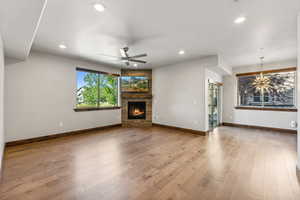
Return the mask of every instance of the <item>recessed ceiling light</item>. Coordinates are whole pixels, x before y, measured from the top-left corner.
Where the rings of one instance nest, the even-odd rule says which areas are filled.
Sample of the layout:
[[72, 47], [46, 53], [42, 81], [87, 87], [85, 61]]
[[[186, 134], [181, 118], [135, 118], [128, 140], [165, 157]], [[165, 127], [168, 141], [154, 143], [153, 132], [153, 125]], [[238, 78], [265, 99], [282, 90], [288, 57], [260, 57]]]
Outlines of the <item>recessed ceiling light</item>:
[[68, 48], [65, 46], [67, 45], [62, 44], [61, 45], [60, 43], [59, 48], [64, 49]]
[[240, 24], [246, 21], [246, 18], [244, 17], [239, 17], [235, 19], [234, 22], [236, 24]]
[[99, 11], [97, 12], [101, 12], [105, 11], [105, 6], [103, 4], [97, 3], [95, 4], [94, 5], [95, 10]]
[[180, 55], [184, 55], [185, 53], [185, 51], [183, 50], [181, 50], [177, 53]]
[[134, 67], [138, 67], [138, 64], [134, 63], [133, 67], [134, 65]]

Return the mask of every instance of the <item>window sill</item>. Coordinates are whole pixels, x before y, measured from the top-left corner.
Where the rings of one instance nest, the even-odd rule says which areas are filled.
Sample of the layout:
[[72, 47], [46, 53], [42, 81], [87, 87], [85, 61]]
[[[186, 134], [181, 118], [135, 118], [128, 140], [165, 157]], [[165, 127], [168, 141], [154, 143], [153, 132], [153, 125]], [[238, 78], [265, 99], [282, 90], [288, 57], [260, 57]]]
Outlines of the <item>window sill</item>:
[[74, 111], [77, 112], [91, 111], [106, 110], [114, 110], [122, 108], [118, 106], [114, 107], [107, 107], [93, 108], [75, 108]]
[[248, 107], [238, 106], [236, 107], [235, 108], [235, 109], [246, 110], [254, 110], [269, 111], [274, 111], [289, 112], [297, 112], [297, 108], [276, 108], [272, 107], [274, 108], [270, 107]]

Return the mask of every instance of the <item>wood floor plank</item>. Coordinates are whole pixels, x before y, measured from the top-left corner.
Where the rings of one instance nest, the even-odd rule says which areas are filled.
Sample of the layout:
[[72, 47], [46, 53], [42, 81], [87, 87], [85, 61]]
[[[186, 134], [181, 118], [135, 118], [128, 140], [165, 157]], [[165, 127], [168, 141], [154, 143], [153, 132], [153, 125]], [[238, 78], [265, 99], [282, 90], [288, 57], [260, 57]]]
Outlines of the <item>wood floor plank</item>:
[[0, 185], [0, 200], [36, 200], [44, 199], [65, 200], [121, 200], [125, 199], [136, 200], [232, 200], [300, 200], [300, 182], [296, 170], [296, 135], [249, 129], [226, 127], [221, 127], [206, 136], [199, 136], [182, 131], [162, 127], [142, 128], [125, 128], [117, 127], [111, 129], [89, 132], [85, 134], [64, 137], [6, 148], [5, 153], [3, 181]]

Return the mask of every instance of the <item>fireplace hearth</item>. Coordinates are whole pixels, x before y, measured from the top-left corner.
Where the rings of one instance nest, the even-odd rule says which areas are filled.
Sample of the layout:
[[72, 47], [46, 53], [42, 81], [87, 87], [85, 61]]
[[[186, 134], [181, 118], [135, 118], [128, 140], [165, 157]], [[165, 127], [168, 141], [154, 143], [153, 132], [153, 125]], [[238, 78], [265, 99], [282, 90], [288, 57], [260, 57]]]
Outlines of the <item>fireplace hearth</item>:
[[128, 102], [128, 119], [146, 119], [146, 102]]

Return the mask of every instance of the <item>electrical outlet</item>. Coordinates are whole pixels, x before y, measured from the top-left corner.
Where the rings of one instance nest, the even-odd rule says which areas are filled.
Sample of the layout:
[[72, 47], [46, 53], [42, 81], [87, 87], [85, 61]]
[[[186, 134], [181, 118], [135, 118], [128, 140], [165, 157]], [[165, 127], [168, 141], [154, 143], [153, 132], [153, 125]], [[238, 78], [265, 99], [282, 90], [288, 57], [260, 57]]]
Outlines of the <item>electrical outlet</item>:
[[63, 122], [59, 122], [59, 126], [62, 127], [63, 127]]
[[291, 120], [290, 125], [292, 128], [296, 128], [297, 126], [297, 122], [296, 121], [292, 121]]

